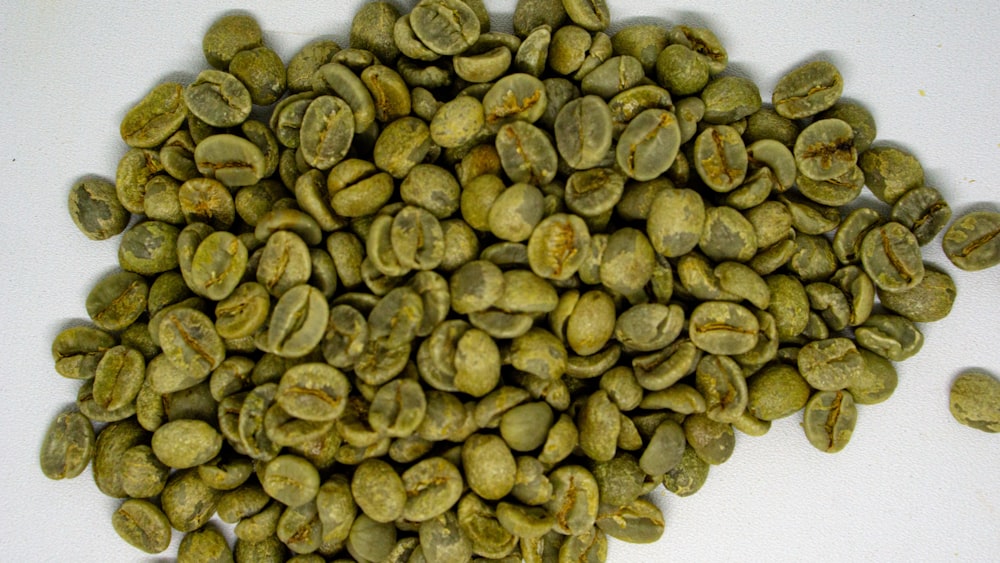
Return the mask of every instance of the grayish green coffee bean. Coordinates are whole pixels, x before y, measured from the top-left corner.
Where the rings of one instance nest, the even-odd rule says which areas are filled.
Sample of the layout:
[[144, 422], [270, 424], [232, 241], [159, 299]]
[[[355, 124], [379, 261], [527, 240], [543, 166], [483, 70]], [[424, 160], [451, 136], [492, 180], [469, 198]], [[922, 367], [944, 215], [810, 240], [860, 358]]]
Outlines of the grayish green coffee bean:
[[955, 419], [962, 424], [981, 431], [994, 433], [1000, 431], [1000, 412], [997, 408], [998, 400], [1000, 396], [1000, 380], [985, 372], [972, 370], [964, 372], [954, 379], [950, 388], [949, 401], [950, 412]]
[[849, 441], [857, 420], [857, 411], [852, 395], [846, 390], [829, 390], [816, 392], [806, 405], [803, 416], [803, 426], [807, 438], [812, 445], [821, 451], [829, 453], [834, 453], [843, 449]]
[[688, 496], [698, 491], [706, 481], [711, 465], [702, 459], [689, 444], [685, 449], [680, 463], [663, 477], [663, 487], [681, 497]]
[[578, 535], [590, 529], [596, 521], [599, 504], [599, 489], [593, 475], [583, 467], [576, 465], [563, 465], [552, 471], [550, 476], [553, 486], [553, 498], [544, 506], [555, 518], [554, 531], [569, 535]]
[[114, 184], [98, 178], [86, 178], [74, 184], [69, 193], [69, 212], [72, 219], [79, 229], [89, 238], [95, 240], [105, 240], [124, 231], [129, 221], [129, 214], [119, 201], [116, 193]]
[[232, 552], [224, 535], [213, 527], [208, 526], [185, 534], [178, 547], [177, 559], [178, 563], [230, 563], [234, 561]]
[[119, 265], [125, 270], [145, 275], [153, 275], [168, 271], [178, 266], [178, 250], [177, 243], [179, 235], [178, 227], [159, 221], [143, 221], [125, 232], [122, 237], [118, 252]]
[[95, 453], [95, 435], [91, 422], [79, 412], [65, 412], [58, 415], [50, 425], [43, 440], [39, 458], [41, 468], [46, 477], [56, 480], [76, 477], [88, 466]]
[[866, 272], [876, 287], [886, 291], [903, 291], [911, 289], [921, 282], [924, 274], [924, 265], [917, 239], [909, 229], [896, 222], [888, 222], [869, 231], [863, 239], [860, 251], [861, 262]]
[[501, 437], [490, 434], [472, 434], [462, 446], [462, 463], [466, 481], [471, 489], [484, 499], [495, 500], [502, 498], [510, 492], [514, 485], [517, 470], [514, 458], [508, 446]]
[[924, 185], [924, 171], [918, 160], [907, 151], [895, 147], [881, 146], [873, 146], [860, 155], [858, 159], [858, 166], [863, 170], [865, 177], [865, 184], [877, 198], [891, 205], [895, 203], [901, 196], [910, 190]]
[[163, 511], [173, 528], [181, 532], [187, 532], [195, 530], [205, 525], [214, 514], [219, 499], [223, 493], [208, 486], [200, 477], [197, 469], [192, 468], [175, 472], [171, 475], [160, 497], [160, 501]]
[[799, 119], [812, 116], [829, 108], [837, 102], [843, 90], [843, 79], [837, 68], [829, 61], [814, 61], [800, 66], [783, 76], [776, 85], [772, 97], [772, 102], [777, 113], [791, 119]]
[[261, 180], [267, 165], [266, 159], [260, 148], [247, 139], [226, 133], [210, 136], [197, 144], [194, 154], [195, 161], [200, 172], [207, 177], [216, 179], [230, 188], [255, 184]]
[[642, 181], [654, 179], [666, 171], [673, 163], [678, 153], [681, 143], [679, 122], [672, 112], [661, 109], [648, 109], [634, 117], [619, 137], [616, 153], [616, 162], [629, 177]]
[[906, 318], [897, 315], [873, 314], [861, 325], [855, 329], [855, 337], [859, 345], [893, 361], [902, 361], [918, 353], [922, 347], [924, 340], [923, 335], [913, 322]]
[[1000, 232], [1000, 213], [989, 211], [974, 211], [964, 215], [952, 223], [943, 236], [942, 245], [945, 254], [953, 264], [963, 270], [976, 271], [991, 267], [1000, 263]]
[[864, 368], [861, 374], [855, 378], [847, 388], [857, 404], [876, 404], [888, 399], [895, 390], [898, 383], [898, 377], [897, 372], [891, 361], [862, 347], [859, 351], [864, 362]]
[[165, 551], [170, 544], [171, 528], [166, 516], [156, 505], [148, 501], [137, 499], [128, 499], [112, 514], [112, 525], [120, 537], [133, 546], [147, 553], [159, 553]]
[[221, 128], [233, 127], [239, 125], [249, 116], [252, 105], [251, 96], [245, 85], [236, 77], [229, 73], [218, 70], [211, 69], [202, 71], [184, 91], [184, 102], [190, 112], [209, 125]]
[[725, 462], [731, 456], [735, 443], [735, 437], [731, 424], [714, 421], [703, 413], [694, 413], [684, 419], [683, 426], [687, 442], [701, 459], [710, 464], [717, 465]]
[[814, 122], [802, 130], [795, 142], [794, 151], [795, 159], [801, 173], [812, 180], [821, 181], [840, 177], [850, 172], [858, 159], [857, 150], [853, 144], [853, 131], [849, 124], [838, 119], [823, 119]]
[[263, 471], [261, 482], [264, 489], [271, 497], [288, 506], [294, 507], [307, 503], [316, 497], [320, 484], [318, 470], [304, 458], [289, 454], [284, 454], [276, 457], [267, 463]]

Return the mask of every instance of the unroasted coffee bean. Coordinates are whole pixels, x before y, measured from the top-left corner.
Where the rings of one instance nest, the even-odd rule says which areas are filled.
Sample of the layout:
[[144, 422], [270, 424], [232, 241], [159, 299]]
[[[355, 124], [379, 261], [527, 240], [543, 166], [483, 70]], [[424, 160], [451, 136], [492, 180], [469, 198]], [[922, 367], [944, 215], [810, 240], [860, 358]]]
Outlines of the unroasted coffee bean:
[[986, 432], [1000, 432], [1000, 414], [997, 407], [998, 402], [997, 398], [1000, 393], [1000, 382], [995, 377], [983, 372], [975, 371], [969, 371], [961, 374], [953, 381], [950, 392], [950, 410], [954, 418], [962, 424]]
[[161, 553], [169, 546], [171, 535], [171, 528], [167, 518], [157, 506], [148, 501], [137, 499], [129, 499], [122, 504], [112, 516], [112, 523], [116, 531], [125, 541], [147, 553]]
[[852, 395], [848, 391], [840, 390], [830, 390], [816, 392], [806, 405], [803, 416], [803, 425], [807, 438], [812, 445], [821, 451], [829, 453], [834, 453], [844, 448], [849, 441], [856, 423], [857, 412]]
[[91, 422], [79, 412], [66, 412], [57, 416], [50, 426], [43, 441], [40, 456], [40, 463], [43, 473], [51, 479], [60, 479], [77, 477], [87, 467], [94, 455], [95, 447], [95, 435]]
[[[210, 26], [202, 41], [208, 69], [187, 84], [161, 83], [128, 111], [119, 128], [129, 149], [118, 163], [115, 183], [84, 179], [69, 191], [70, 216], [86, 236], [101, 240], [124, 231], [132, 212], [146, 217], [123, 235], [117, 251], [121, 270], [98, 281], [85, 303], [93, 325], [62, 330], [51, 347], [58, 374], [80, 381], [75, 412], [60, 415], [47, 433], [39, 461], [51, 479], [77, 476], [90, 461], [100, 491], [127, 500], [115, 516], [115, 530], [142, 550], [162, 551], [172, 528], [183, 532], [178, 561], [604, 561], [608, 537], [650, 543], [664, 533], [663, 513], [645, 497], [660, 483], [679, 496], [691, 495], [734, 450], [736, 435], [762, 436], [774, 420], [801, 412], [808, 441], [825, 452], [843, 449], [855, 424], [856, 404], [877, 404], [899, 384], [893, 363], [919, 353], [924, 339], [916, 323], [939, 320], [951, 310], [957, 292], [950, 277], [924, 266], [920, 248], [942, 231], [952, 214], [941, 193], [925, 185], [922, 166], [904, 150], [875, 145], [875, 121], [861, 105], [840, 101], [845, 78], [829, 61], [810, 61], [781, 77], [765, 109], [759, 87], [747, 77], [724, 74], [729, 54], [709, 29], [630, 24], [612, 34], [605, 2], [527, 0], [516, 3], [513, 34], [492, 30], [483, 0], [419, 0], [407, 14], [387, 2], [368, 2], [351, 21], [348, 49], [326, 39], [305, 44], [286, 67], [251, 16], [229, 14]], [[956, 221], [942, 239], [945, 255], [963, 270], [996, 264], [997, 218], [981, 210]], [[992, 384], [963, 376], [954, 385], [951, 408], [960, 422], [992, 431]], [[234, 528], [235, 548], [208, 522], [215, 513]], [[860, 196], [864, 186], [893, 209], [880, 215]]]
[[955, 221], [945, 233], [942, 243], [945, 254], [951, 262], [961, 269], [969, 271], [975, 271], [991, 267], [1000, 262], [1000, 213], [988, 211], [976, 211], [967, 214]]

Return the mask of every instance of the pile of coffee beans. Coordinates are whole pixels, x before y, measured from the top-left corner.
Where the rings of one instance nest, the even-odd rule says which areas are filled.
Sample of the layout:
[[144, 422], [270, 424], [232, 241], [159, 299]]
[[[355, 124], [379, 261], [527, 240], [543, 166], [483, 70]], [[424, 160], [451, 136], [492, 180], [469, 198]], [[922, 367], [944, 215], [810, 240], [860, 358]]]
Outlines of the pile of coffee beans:
[[[737, 435], [762, 436], [776, 419], [800, 415], [806, 440], [824, 453], [847, 447], [862, 406], [887, 400], [898, 384], [894, 364], [915, 355], [925, 343], [918, 324], [939, 320], [950, 312], [957, 292], [950, 275], [925, 265], [921, 250], [948, 226], [953, 212], [911, 153], [876, 140], [876, 124], [864, 106], [840, 100], [846, 83], [835, 65], [821, 60], [801, 65], [779, 80], [768, 103], [752, 80], [726, 73], [728, 54], [708, 28], [636, 24], [608, 33], [610, 14], [604, 0], [521, 0], [514, 11], [513, 33], [494, 31], [482, 0], [419, 0], [407, 14], [386, 2], [368, 2], [355, 16], [346, 47], [325, 38], [308, 43], [286, 64], [266, 43], [258, 21], [246, 14], [223, 15], [203, 35], [206, 68], [189, 84], [166, 82], [153, 88], [122, 119], [121, 135], [127, 146], [113, 182], [88, 176], [69, 191], [69, 214], [82, 232], [96, 241], [120, 235], [118, 271], [97, 282], [85, 302], [93, 324], [65, 329], [51, 346], [58, 374], [81, 381], [75, 410], [58, 415], [41, 446], [41, 469], [51, 479], [73, 478], [89, 467], [101, 492], [123, 500], [110, 522], [125, 541], [150, 554], [164, 551], [181, 531], [178, 561], [431, 561], [605, 561], [608, 538], [654, 543], [664, 531], [663, 513], [647, 496], [658, 487], [689, 496], [732, 454]], [[1000, 213], [977, 211], [955, 221], [942, 237], [945, 254], [962, 270], [978, 270], [1000, 263]], [[1000, 431], [998, 380], [980, 373], [956, 380], [951, 407], [959, 421], [982, 430]], [[865, 188], [891, 212], [857, 205]]]

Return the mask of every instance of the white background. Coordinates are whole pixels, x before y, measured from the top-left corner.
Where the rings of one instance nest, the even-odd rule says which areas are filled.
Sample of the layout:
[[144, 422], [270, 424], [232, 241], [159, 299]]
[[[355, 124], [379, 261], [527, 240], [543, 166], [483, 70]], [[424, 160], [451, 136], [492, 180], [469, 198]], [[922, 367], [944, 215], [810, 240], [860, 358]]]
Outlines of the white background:
[[[67, 190], [83, 174], [112, 178], [124, 147], [117, 130], [125, 111], [157, 83], [169, 79], [188, 82], [205, 66], [200, 47], [202, 33], [221, 12], [241, 6], [259, 18], [268, 43], [287, 61], [303, 44], [323, 34], [346, 45], [350, 19], [360, 1], [234, 2], [176, 1], [151, 3], [8, 0], [0, 3], [0, 82], [4, 105], [0, 113], [0, 320], [0, 443], [3, 459], [0, 523], [0, 561], [158, 561], [174, 555], [177, 542], [160, 558], [145, 556], [120, 541], [109, 522], [117, 503], [96, 491], [89, 469], [75, 481], [49, 482], [37, 468], [38, 447], [50, 419], [73, 402], [78, 383], [56, 375], [48, 347], [60, 329], [87, 319], [83, 301], [93, 283], [116, 268], [117, 239], [93, 243], [76, 230], [66, 211]], [[923, 328], [927, 343], [918, 355], [899, 366], [899, 389], [886, 404], [861, 407], [855, 435], [845, 451], [831, 456], [814, 450], [803, 437], [797, 415], [776, 423], [769, 434], [757, 439], [738, 434], [736, 451], [728, 463], [714, 468], [702, 492], [685, 499], [659, 495], [667, 519], [665, 536], [655, 545], [633, 547], [612, 541], [609, 561], [682, 561], [737, 558], [751, 560], [997, 560], [1000, 556], [1000, 437], [969, 429], [953, 421], [947, 409], [949, 384], [964, 368], [979, 367], [1000, 375], [1000, 268], [976, 273], [959, 272], [942, 256], [939, 237], [925, 249], [926, 260], [954, 275], [959, 297], [950, 318]], [[864, 103], [877, 119], [879, 139], [909, 149], [924, 165], [928, 184], [944, 192], [957, 215], [976, 209], [1000, 209], [1000, 104], [997, 99], [1000, 70], [999, 11], [997, 2], [904, 2], [868, 1], [777, 2], [647, 0], [611, 3], [614, 25], [639, 22], [710, 26], [729, 50], [730, 70], [756, 80], [766, 100], [782, 74], [806, 61], [824, 57], [837, 65], [845, 78], [845, 97]], [[491, 2], [495, 29], [509, 30], [514, 0]]]

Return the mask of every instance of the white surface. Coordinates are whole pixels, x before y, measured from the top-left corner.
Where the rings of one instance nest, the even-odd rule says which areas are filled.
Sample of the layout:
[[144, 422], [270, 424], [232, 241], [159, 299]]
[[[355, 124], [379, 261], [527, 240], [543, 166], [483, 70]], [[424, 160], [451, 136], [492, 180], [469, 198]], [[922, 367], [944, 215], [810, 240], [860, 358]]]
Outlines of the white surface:
[[[0, 443], [4, 458], [0, 519], [0, 561], [151, 561], [116, 537], [109, 517], [117, 502], [100, 496], [88, 471], [74, 481], [50, 482], [36, 469], [39, 444], [50, 419], [74, 400], [77, 384], [54, 373], [48, 347], [60, 328], [87, 318], [83, 303], [92, 283], [115, 268], [117, 239], [100, 243], [87, 240], [69, 220], [65, 203], [69, 186], [83, 174], [112, 177], [124, 148], [117, 127], [126, 110], [162, 79], [190, 80], [205, 66], [200, 49], [201, 35], [220, 12], [237, 7], [251, 11], [263, 25], [267, 40], [286, 60], [307, 41], [325, 34], [346, 45], [350, 18], [359, 2], [203, 2], [191, 0], [149, 3], [10, 0], [0, 3], [0, 80], [5, 106], [0, 115], [0, 278], [4, 292], [0, 313], [0, 389], [6, 405], [0, 410]], [[795, 416], [776, 423], [765, 438], [738, 436], [735, 454], [725, 465], [714, 468], [704, 489], [690, 498], [660, 497], [668, 520], [664, 538], [650, 547], [611, 543], [609, 561], [675, 561], [732, 558], [755, 560], [997, 560], [1000, 556], [1000, 438], [954, 423], [946, 407], [950, 382], [963, 368], [980, 367], [1000, 375], [1000, 268], [976, 273], [960, 272], [944, 259], [938, 238], [925, 249], [925, 258], [953, 275], [960, 295], [950, 318], [924, 327], [926, 343], [919, 355], [899, 366], [900, 385], [892, 399], [878, 406], [862, 406], [852, 443], [836, 456], [819, 453], [806, 443]], [[615, 25], [642, 20], [710, 26], [728, 48], [731, 70], [755, 79], [767, 100], [779, 76], [805, 61], [822, 57], [836, 63], [845, 78], [845, 96], [865, 104], [877, 118], [880, 139], [906, 147], [924, 163], [928, 183], [944, 192], [957, 215], [976, 208], [1000, 208], [1000, 105], [996, 101], [1000, 54], [996, 25], [1000, 12], [996, 2], [773, 2], [644, 0], [611, 3]], [[507, 30], [515, 1], [492, 2], [495, 28]]]

